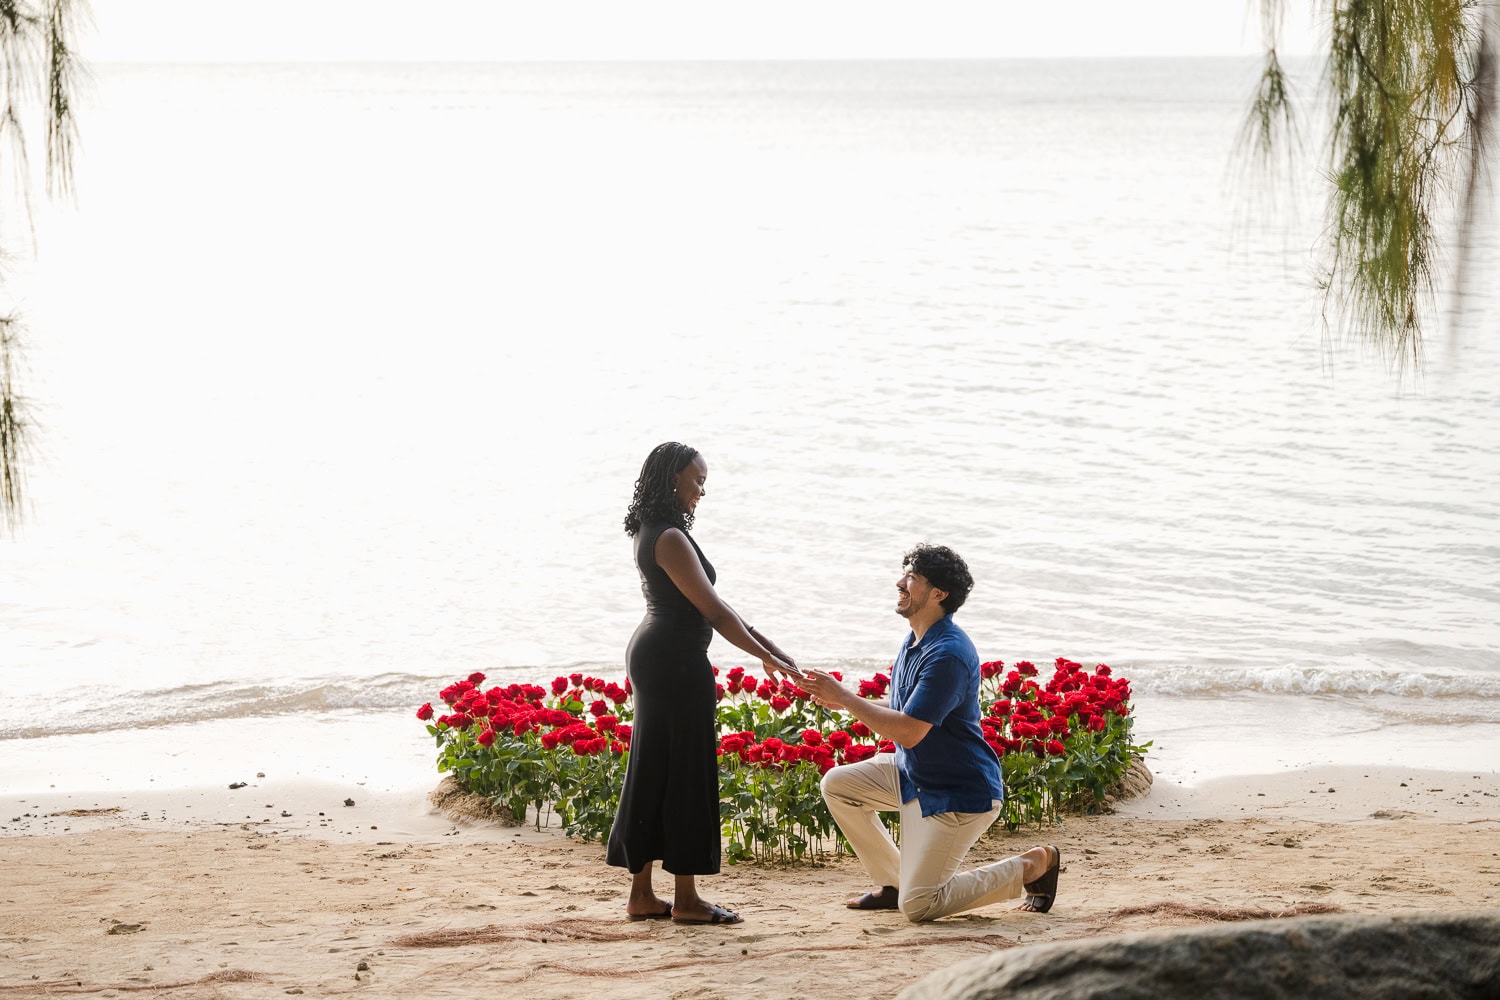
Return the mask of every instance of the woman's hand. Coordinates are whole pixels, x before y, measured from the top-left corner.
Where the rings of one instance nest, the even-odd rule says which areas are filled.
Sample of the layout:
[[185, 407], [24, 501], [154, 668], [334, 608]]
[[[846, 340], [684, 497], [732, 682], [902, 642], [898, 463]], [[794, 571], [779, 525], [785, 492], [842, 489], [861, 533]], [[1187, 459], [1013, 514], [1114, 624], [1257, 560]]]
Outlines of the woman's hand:
[[[751, 634], [760, 644], [772, 653], [776, 661], [792, 669], [787, 670], [782, 667], [775, 668], [789, 676], [800, 677], [801, 672], [793, 658], [788, 655], [777, 645], [771, 640], [756, 630]], [[766, 670], [768, 676], [772, 676], [772, 671], [768, 661], [763, 661], [763, 666]]]
[[[762, 661], [763, 670], [768, 678], [774, 680], [778, 672], [800, 682], [803, 676], [802, 672], [786, 658], [779, 654]], [[770, 649], [776, 649], [773, 645], [765, 640], [761, 640], [762, 644]]]

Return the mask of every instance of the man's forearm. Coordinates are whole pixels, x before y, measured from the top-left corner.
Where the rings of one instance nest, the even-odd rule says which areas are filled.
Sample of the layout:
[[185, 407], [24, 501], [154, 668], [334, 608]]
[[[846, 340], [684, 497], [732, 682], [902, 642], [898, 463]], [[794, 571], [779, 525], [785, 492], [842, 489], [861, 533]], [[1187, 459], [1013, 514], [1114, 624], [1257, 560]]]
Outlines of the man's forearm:
[[854, 697], [845, 700], [842, 707], [858, 720], [864, 723], [879, 736], [889, 739], [904, 747], [912, 747], [921, 741], [931, 729], [931, 725], [890, 707], [884, 702], [868, 701], [862, 698]]

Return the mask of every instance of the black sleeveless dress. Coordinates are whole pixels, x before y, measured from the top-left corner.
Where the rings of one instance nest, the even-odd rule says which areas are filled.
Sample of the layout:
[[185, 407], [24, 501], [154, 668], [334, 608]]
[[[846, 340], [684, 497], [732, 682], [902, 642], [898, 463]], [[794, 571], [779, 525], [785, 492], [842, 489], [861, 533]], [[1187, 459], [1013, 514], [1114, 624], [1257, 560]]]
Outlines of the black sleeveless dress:
[[[635, 559], [647, 605], [644, 619], [634, 633], [627, 648], [627, 668], [633, 691], [634, 712], [630, 754], [617, 814], [608, 839], [606, 863], [638, 873], [653, 860], [675, 876], [718, 874], [721, 858], [715, 681], [707, 654], [713, 628], [678, 588], [654, 559], [655, 542], [668, 523], [644, 524], [634, 539]], [[688, 533], [689, 540], [710, 582], [717, 581], [714, 569]]]

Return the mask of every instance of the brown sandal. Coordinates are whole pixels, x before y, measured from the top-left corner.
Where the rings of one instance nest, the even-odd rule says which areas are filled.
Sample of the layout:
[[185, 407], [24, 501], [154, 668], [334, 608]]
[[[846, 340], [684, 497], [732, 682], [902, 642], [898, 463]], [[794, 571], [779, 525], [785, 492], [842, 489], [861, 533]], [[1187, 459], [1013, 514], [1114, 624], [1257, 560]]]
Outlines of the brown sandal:
[[851, 909], [864, 910], [876, 910], [897, 909], [899, 900], [899, 891], [897, 886], [883, 886], [879, 892], [867, 892], [856, 898], [852, 898], [846, 902], [846, 906]]
[[730, 925], [742, 923], [744, 919], [737, 913], [713, 904], [708, 904], [710, 912], [709, 918], [687, 918], [673, 915], [671, 919], [676, 924], [709, 925]]
[[1030, 912], [1047, 913], [1051, 908], [1056, 898], [1058, 876], [1060, 868], [1060, 852], [1057, 847], [1049, 845], [1049, 849], [1052, 853], [1052, 864], [1043, 874], [1034, 881], [1022, 884], [1027, 895], [1019, 909]]

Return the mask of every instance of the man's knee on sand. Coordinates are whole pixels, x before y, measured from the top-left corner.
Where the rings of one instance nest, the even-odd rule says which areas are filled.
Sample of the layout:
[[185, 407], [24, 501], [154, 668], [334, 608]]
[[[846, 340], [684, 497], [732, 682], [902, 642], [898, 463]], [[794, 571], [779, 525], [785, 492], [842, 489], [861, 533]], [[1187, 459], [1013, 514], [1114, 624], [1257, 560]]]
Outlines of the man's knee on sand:
[[937, 915], [934, 911], [936, 902], [936, 889], [923, 889], [903, 890], [900, 894], [898, 907], [904, 916], [912, 923], [926, 922], [935, 919]]

